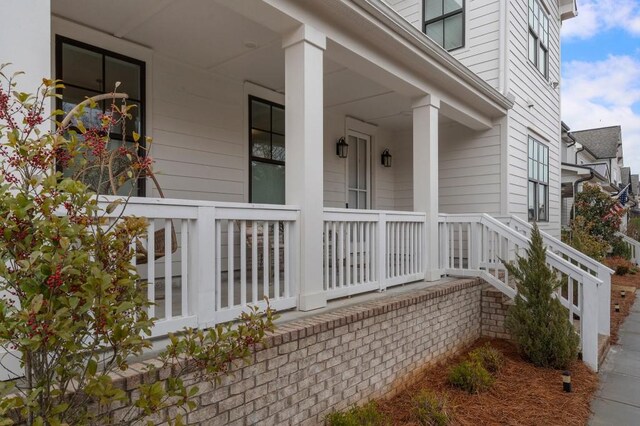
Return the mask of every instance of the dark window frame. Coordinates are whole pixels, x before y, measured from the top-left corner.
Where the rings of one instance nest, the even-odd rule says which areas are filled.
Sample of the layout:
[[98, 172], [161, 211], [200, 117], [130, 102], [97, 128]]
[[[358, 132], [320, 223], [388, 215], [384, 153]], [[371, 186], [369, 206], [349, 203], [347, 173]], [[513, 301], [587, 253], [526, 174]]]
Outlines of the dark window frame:
[[[443, 46], [440, 46], [449, 52], [464, 48], [466, 44], [466, 0], [462, 0], [462, 4], [461, 9], [438, 16], [427, 21], [426, 18], [426, 2], [430, 0], [422, 0], [422, 31], [426, 36], [427, 30], [427, 26], [440, 21], [444, 22], [447, 18], [461, 14], [462, 18], [462, 43], [460, 46], [453, 48], [447, 50], [444, 46], [444, 27], [443, 30]], [[444, 0], [440, 0], [443, 4], [443, 11], [444, 9]]]
[[[531, 222], [550, 222], [549, 213], [549, 175], [550, 171], [549, 164], [549, 146], [532, 136], [529, 136], [527, 148], [527, 202], [528, 220]], [[540, 187], [546, 188], [545, 193], [544, 207], [545, 211], [544, 213], [545, 217], [540, 220], [539, 212], [541, 203], [539, 197], [540, 191]], [[533, 184], [533, 198], [534, 202], [533, 217], [531, 216], [531, 212], [529, 207], [530, 191], [531, 184]], [[531, 147], [532, 143], [534, 147], [534, 155], [539, 155], [539, 147], [542, 146], [544, 154], [542, 159], [531, 157]], [[546, 166], [546, 172], [545, 176], [539, 177], [539, 164]], [[534, 162], [534, 167], [538, 168], [537, 177], [532, 177], [531, 163]], [[546, 158], [546, 164], [544, 161]]]
[[[542, 74], [545, 80], [549, 80], [549, 59], [550, 55], [549, 48], [549, 29], [550, 15], [543, 4], [538, 0], [529, 0], [527, 3], [527, 22], [528, 32], [527, 39], [528, 59], [534, 66], [538, 72]], [[545, 34], [539, 34], [539, 30], [532, 25], [532, 16], [535, 16], [531, 4], [536, 4], [538, 8], [544, 16], [546, 25], [542, 25]], [[535, 45], [534, 60], [531, 57], [529, 38], [532, 37], [535, 41]], [[541, 49], [544, 53], [545, 59], [545, 66], [544, 71], [540, 71], [540, 53]], [[546, 37], [546, 45], [544, 40]]]
[[[112, 89], [105, 89], [106, 80], [105, 75], [106, 62], [105, 57], [109, 57], [141, 67], [140, 68], [140, 98], [130, 98], [127, 100], [139, 103], [140, 133], [138, 155], [142, 157], [146, 156], [146, 143], [145, 139], [146, 131], [146, 62], [115, 52], [63, 36], [57, 34], [55, 38], [55, 67], [56, 79], [60, 79], [65, 86], [98, 94], [110, 92]], [[62, 60], [62, 50], [63, 44], [69, 45], [90, 51], [102, 55], [102, 81], [101, 92], [94, 89], [64, 82], [64, 72]], [[137, 196], [142, 197], [146, 197], [146, 177], [142, 176], [138, 179], [137, 186]], [[134, 143], [133, 137], [129, 135], [115, 134], [114, 132], [113, 139]], [[57, 97], [56, 102], [56, 109], [62, 110], [63, 106], [63, 99]], [[64, 89], [57, 93], [62, 94]]]
[[[285, 169], [285, 176], [286, 174], [286, 156], [284, 161], [270, 159], [262, 157], [257, 157], [253, 155], [253, 140], [252, 136], [253, 122], [253, 110], [252, 105], [253, 101], [269, 105], [270, 109], [270, 121], [272, 118], [272, 109], [275, 107], [285, 110], [285, 106], [281, 104], [262, 98], [250, 94], [248, 97], [248, 124], [247, 124], [249, 152], [248, 159], [249, 181], [249, 189], [248, 198], [250, 203], [253, 203], [253, 175], [252, 162], [259, 162], [276, 165], [282, 165]], [[285, 140], [285, 156], [286, 154], [286, 135], [270, 130], [255, 128], [255, 129], [262, 132], [269, 133], [271, 147], [273, 147], [273, 135], [282, 136]]]

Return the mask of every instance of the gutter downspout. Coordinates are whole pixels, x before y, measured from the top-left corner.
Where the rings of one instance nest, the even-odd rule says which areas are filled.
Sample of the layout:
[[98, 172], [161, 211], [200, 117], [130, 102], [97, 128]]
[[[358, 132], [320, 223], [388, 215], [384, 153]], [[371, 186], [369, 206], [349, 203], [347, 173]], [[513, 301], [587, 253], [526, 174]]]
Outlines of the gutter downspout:
[[[574, 164], [577, 164], [577, 159], [578, 153], [583, 151], [585, 148], [583, 144], [581, 147], [581, 148], [576, 149], [575, 155]], [[575, 145], [575, 140], [573, 144]]]
[[590, 176], [576, 180], [573, 184], [573, 196], [574, 202], [572, 208], [572, 215], [571, 219], [574, 220], [575, 218], [575, 209], [576, 201], [575, 203], [578, 187], [579, 184], [590, 180], [594, 178], [595, 174], [593, 170], [590, 170]]

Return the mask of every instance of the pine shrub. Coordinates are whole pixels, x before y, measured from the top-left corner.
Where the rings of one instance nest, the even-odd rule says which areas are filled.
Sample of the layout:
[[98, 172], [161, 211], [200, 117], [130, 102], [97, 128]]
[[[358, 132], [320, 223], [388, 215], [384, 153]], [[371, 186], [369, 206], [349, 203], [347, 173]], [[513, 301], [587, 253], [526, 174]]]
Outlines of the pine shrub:
[[555, 273], [546, 265], [546, 251], [537, 224], [534, 224], [531, 241], [525, 257], [518, 256], [517, 261], [506, 265], [509, 272], [516, 280], [518, 291], [514, 306], [509, 310], [505, 324], [514, 339], [521, 354], [529, 361], [537, 366], [564, 369], [578, 356], [579, 339], [565, 309], [553, 294], [561, 284]]
[[346, 411], [340, 412], [334, 412], [327, 415], [325, 419], [325, 424], [328, 426], [384, 426], [390, 424], [386, 416], [380, 412], [376, 403], [373, 401], [359, 407], [355, 406]]
[[423, 426], [447, 426], [450, 422], [450, 418], [447, 409], [447, 401], [445, 396], [440, 396], [431, 391], [425, 389], [420, 391], [412, 400], [413, 405], [412, 414], [419, 424]]
[[484, 391], [490, 388], [493, 383], [493, 378], [489, 372], [479, 363], [471, 361], [463, 361], [450, 369], [448, 379], [449, 383], [453, 386], [466, 391], [471, 394]]
[[475, 362], [481, 365], [491, 374], [497, 374], [502, 368], [505, 362], [503, 354], [498, 350], [494, 348], [487, 342], [484, 346], [475, 349], [469, 353], [469, 359], [473, 362]]

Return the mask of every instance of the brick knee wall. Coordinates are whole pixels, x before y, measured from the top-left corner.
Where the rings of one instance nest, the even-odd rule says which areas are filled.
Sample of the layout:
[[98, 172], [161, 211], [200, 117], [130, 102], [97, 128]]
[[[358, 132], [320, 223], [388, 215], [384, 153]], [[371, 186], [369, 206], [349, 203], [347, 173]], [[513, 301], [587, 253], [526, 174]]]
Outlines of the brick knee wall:
[[[267, 348], [256, 352], [252, 364], [235, 370], [219, 384], [201, 383], [197, 398], [198, 407], [187, 415], [189, 424], [214, 425], [285, 424], [320, 425], [328, 413], [392, 394], [406, 381], [412, 379], [412, 372], [428, 363], [437, 361], [454, 354], [482, 336], [503, 337], [504, 310], [500, 293], [492, 291], [480, 279], [464, 279], [421, 290], [387, 297], [281, 325], [268, 339]], [[130, 373], [125, 383], [128, 392], [134, 392], [141, 379]], [[175, 410], [155, 414], [152, 420], [157, 424], [164, 422]]]
[[505, 327], [505, 322], [509, 306], [508, 297], [499, 291], [488, 285], [482, 290], [481, 319], [481, 333], [483, 337], [510, 339], [510, 335]]

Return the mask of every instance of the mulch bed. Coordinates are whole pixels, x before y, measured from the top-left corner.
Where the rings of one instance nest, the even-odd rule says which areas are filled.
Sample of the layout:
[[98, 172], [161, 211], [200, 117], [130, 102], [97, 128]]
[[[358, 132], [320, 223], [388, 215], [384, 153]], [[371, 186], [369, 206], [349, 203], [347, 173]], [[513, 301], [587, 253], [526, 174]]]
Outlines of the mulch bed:
[[[640, 289], [640, 274], [619, 276], [614, 274], [612, 278], [611, 313], [610, 340], [611, 345], [618, 343], [618, 332], [620, 327], [632, 308], [636, 295], [633, 289]], [[620, 312], [615, 312], [614, 306], [617, 302], [620, 306]], [[626, 290], [625, 298], [620, 297], [622, 288]]]
[[[520, 357], [512, 343], [501, 340], [490, 340], [491, 345], [498, 349], [505, 355], [506, 361], [505, 365], [498, 375], [491, 389], [484, 393], [471, 395], [448, 385], [447, 376], [450, 367], [463, 359], [466, 352], [444, 363], [433, 366], [416, 375], [416, 379], [394, 397], [386, 400], [378, 401], [379, 408], [391, 418], [394, 425], [420, 425], [411, 416], [411, 398], [421, 389], [429, 389], [437, 393], [447, 395], [449, 411], [453, 418], [452, 425], [585, 425], [590, 415], [590, 402], [598, 384], [597, 374], [593, 372], [581, 362], [575, 362], [571, 367], [573, 393], [563, 393], [561, 371], [534, 367]], [[487, 340], [476, 342], [472, 348], [484, 344]]]

